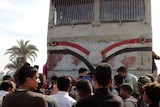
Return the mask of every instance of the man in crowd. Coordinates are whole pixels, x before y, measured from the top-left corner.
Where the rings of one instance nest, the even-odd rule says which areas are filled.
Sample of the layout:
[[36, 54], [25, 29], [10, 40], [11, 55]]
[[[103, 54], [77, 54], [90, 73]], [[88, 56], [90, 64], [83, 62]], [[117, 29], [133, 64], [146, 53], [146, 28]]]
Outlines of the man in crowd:
[[2, 103], [3, 97], [4, 96], [9, 93], [14, 91], [15, 89], [15, 85], [13, 81], [9, 80], [4, 80], [0, 85], [0, 107], [2, 107]]
[[82, 78], [87, 75], [87, 69], [83, 68], [80, 68], [78, 72], [79, 74], [78, 80]]
[[120, 95], [124, 100], [124, 107], [137, 107], [137, 99], [135, 98], [131, 95], [132, 93], [133, 87], [128, 83], [123, 83], [120, 87]]
[[130, 73], [128, 73], [126, 68], [122, 66], [117, 69], [118, 75], [119, 75], [123, 77], [123, 83], [127, 83], [132, 84], [130, 85], [134, 88], [133, 89], [132, 95], [135, 97], [137, 97], [138, 93], [137, 85], [138, 79], [136, 76]]
[[73, 103], [77, 103], [75, 102], [77, 101], [70, 96], [69, 95], [69, 91], [71, 87], [71, 82], [69, 77], [67, 76], [62, 76], [57, 79], [57, 83], [58, 93], [51, 95], [49, 96], [52, 98], [56, 100], [58, 105], [58, 107], [71, 107], [75, 104]]
[[147, 104], [149, 104], [149, 107], [160, 107], [159, 103], [160, 101], [160, 84], [155, 82], [151, 83], [146, 84], [143, 88], [144, 88], [144, 99]]
[[96, 67], [95, 72], [93, 77], [96, 87], [96, 89], [94, 95], [84, 98], [77, 102], [76, 107], [105, 107], [103, 106], [110, 107], [124, 107], [122, 98], [116, 95], [110, 93], [109, 88], [108, 88], [112, 82], [111, 76], [112, 74], [112, 70], [111, 66], [107, 63], [103, 62], [104, 63], [101, 63]]
[[2, 107], [49, 107], [55, 107], [57, 106], [54, 100], [49, 99], [49, 97], [42, 95], [43, 94], [32, 92], [37, 88], [39, 81], [39, 75], [37, 69], [34, 69], [36, 68], [30, 66], [24, 65], [18, 70], [16, 74], [16, 78], [18, 83], [18, 89], [13, 92], [8, 94], [3, 97]]
[[138, 82], [137, 85], [138, 83], [137, 89], [138, 87], [139, 95], [137, 97], [138, 103], [137, 101], [138, 107], [147, 107], [148, 105], [144, 100], [144, 92], [143, 85], [144, 87], [147, 83], [151, 83], [152, 82], [150, 77], [149, 77], [145, 75], [141, 76], [138, 78]]

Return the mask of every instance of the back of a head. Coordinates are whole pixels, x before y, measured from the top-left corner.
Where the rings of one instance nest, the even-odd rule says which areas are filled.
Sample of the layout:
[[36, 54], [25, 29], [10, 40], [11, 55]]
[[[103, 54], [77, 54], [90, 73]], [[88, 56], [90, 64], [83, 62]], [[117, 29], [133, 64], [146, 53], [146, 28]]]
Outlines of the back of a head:
[[53, 85], [57, 84], [58, 77], [56, 76], [52, 76], [51, 79], [51, 84]]
[[115, 80], [118, 84], [122, 84], [123, 82], [123, 77], [119, 75], [115, 75], [114, 78], [114, 82]]
[[18, 70], [16, 72], [16, 78], [19, 86], [20, 85], [21, 85], [25, 83], [27, 77], [31, 77], [31, 78], [38, 72], [36, 68], [35, 70], [35, 68], [30, 66], [25, 65], [23, 66]]
[[51, 77], [51, 81], [52, 81], [56, 80], [57, 82], [58, 77], [54, 75], [54, 76]]
[[62, 76], [58, 78], [57, 81], [57, 86], [60, 91], [68, 91], [69, 88], [71, 84], [71, 82], [68, 76]]
[[10, 75], [4, 75], [2, 79], [4, 82], [4, 80], [8, 80], [12, 78]]
[[122, 66], [118, 68], [117, 71], [118, 72], [127, 72], [126, 68], [123, 66]]
[[143, 87], [145, 91], [145, 93], [148, 97], [150, 101], [151, 99], [152, 103], [159, 103], [160, 99], [160, 84], [155, 82], [151, 82], [153, 83], [148, 83], [145, 85]]
[[82, 80], [84, 79], [80, 80], [76, 83], [76, 87], [78, 91], [79, 90], [84, 93], [88, 93], [90, 94], [94, 91], [93, 90], [91, 83], [90, 84], [89, 80]]
[[25, 66], [31, 66], [30, 63], [29, 64], [28, 62], [23, 65]]
[[120, 86], [120, 90], [121, 89], [125, 91], [129, 94], [131, 95], [132, 91], [133, 91], [133, 87], [128, 83], [124, 83]]
[[8, 80], [3, 81], [0, 85], [0, 90], [8, 91], [9, 88], [11, 88], [12, 90], [13, 86], [12, 81]]
[[112, 68], [111, 67], [108, 63], [104, 62], [103, 62], [99, 64], [98, 65], [95, 70], [94, 77], [95, 77], [98, 84], [103, 86], [107, 86], [109, 83], [111, 79], [112, 72]]

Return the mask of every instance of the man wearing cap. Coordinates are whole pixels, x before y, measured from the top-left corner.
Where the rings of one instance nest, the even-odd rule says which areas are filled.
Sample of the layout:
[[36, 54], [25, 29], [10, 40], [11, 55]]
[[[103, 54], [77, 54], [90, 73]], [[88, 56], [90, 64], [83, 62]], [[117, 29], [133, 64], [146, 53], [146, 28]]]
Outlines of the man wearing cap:
[[138, 79], [138, 83], [137, 81], [138, 86], [137, 86], [139, 93], [138, 98], [137, 96], [138, 103], [137, 101], [138, 107], [148, 107], [148, 106], [145, 102], [143, 97], [144, 93], [144, 89], [142, 87], [148, 83], [149, 83], [153, 82], [151, 81], [151, 77], [150, 79], [149, 77], [145, 75], [146, 76], [140, 76]]

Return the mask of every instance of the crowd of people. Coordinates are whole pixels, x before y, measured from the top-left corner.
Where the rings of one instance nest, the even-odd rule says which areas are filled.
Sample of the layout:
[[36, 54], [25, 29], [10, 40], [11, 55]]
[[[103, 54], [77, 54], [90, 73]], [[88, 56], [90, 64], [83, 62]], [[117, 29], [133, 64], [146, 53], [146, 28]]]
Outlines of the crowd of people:
[[155, 78], [150, 74], [143, 75], [137, 78], [134, 74], [128, 73], [126, 67], [122, 66], [117, 69], [117, 74], [113, 76], [112, 73], [112, 69], [111, 65], [105, 62], [103, 62], [97, 65], [94, 72], [89, 72], [84, 68], [80, 68], [78, 72], [79, 76], [76, 78], [72, 78], [71, 76], [63, 75], [58, 77], [54, 75], [48, 80], [44, 74], [38, 72], [39, 68], [37, 65], [32, 67], [30, 64], [26, 64], [16, 71], [15, 75], [12, 77], [8, 75], [5, 75], [0, 85], [0, 107], [160, 107], [160, 74]]

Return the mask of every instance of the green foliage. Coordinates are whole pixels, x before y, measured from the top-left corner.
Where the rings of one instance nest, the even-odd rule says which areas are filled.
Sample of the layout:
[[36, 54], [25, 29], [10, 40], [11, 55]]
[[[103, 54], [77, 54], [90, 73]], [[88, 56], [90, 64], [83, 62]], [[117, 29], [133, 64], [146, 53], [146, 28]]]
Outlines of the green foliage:
[[5, 67], [5, 69], [9, 69], [13, 71], [13, 70], [15, 71], [19, 68], [26, 63], [27, 63], [27, 59], [28, 59], [32, 62], [36, 60], [35, 59], [37, 56], [36, 52], [39, 51], [36, 47], [37, 46], [29, 44], [30, 41], [26, 41], [24, 42], [23, 40], [19, 40], [19, 42], [17, 39], [18, 46], [12, 46], [11, 48], [7, 49], [5, 55], [8, 54], [10, 54], [9, 59], [11, 62], [12, 63], [8, 63]]
[[10, 61], [12, 62], [10, 63], [8, 63], [5, 67], [5, 69], [10, 69], [10, 71], [15, 71], [20, 68], [23, 64], [20, 58], [19, 57]]

